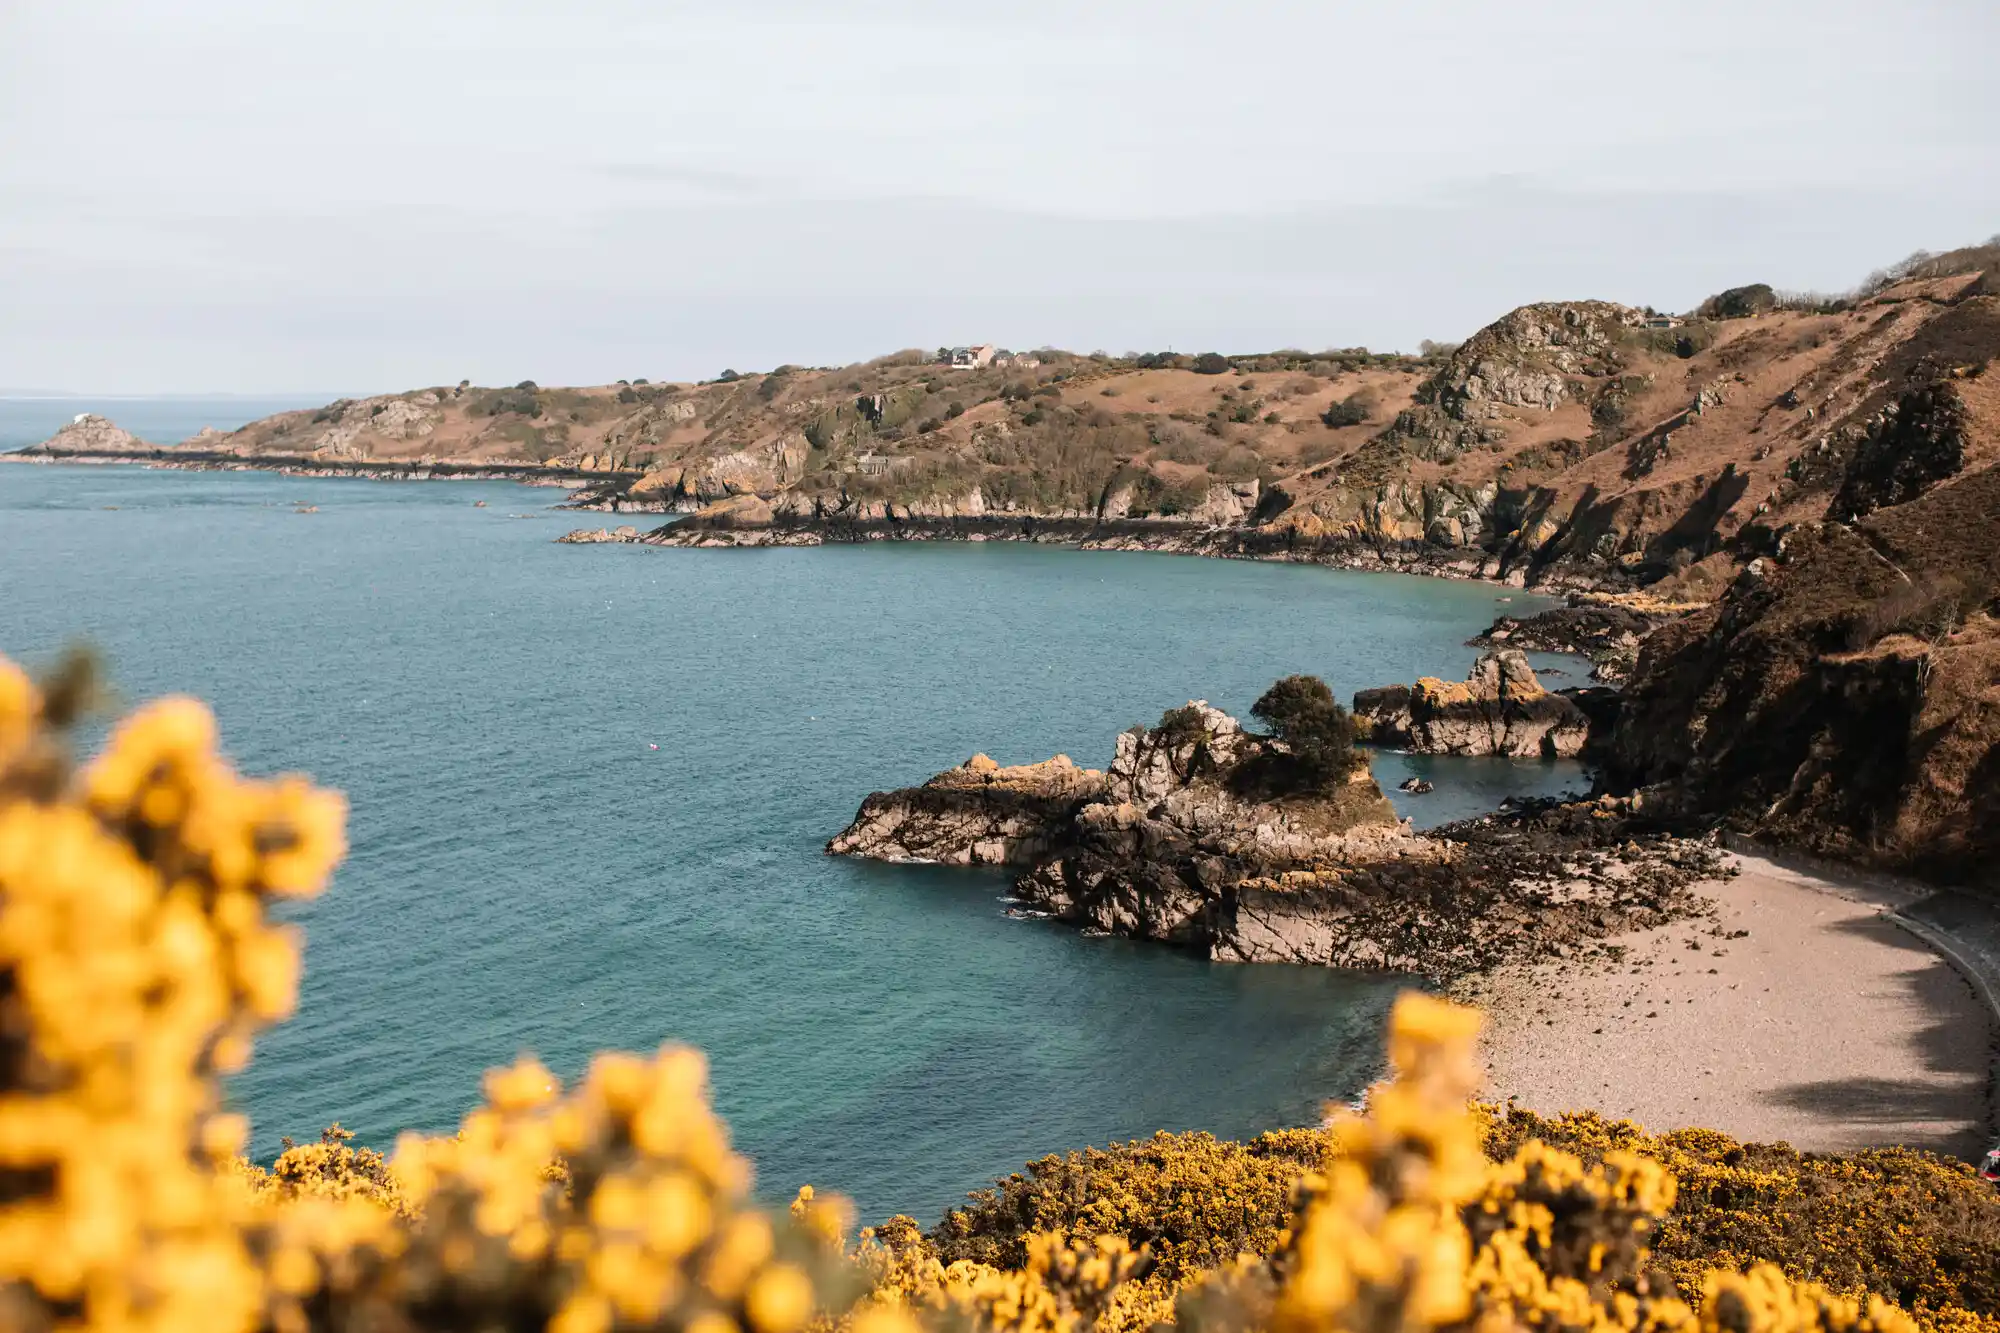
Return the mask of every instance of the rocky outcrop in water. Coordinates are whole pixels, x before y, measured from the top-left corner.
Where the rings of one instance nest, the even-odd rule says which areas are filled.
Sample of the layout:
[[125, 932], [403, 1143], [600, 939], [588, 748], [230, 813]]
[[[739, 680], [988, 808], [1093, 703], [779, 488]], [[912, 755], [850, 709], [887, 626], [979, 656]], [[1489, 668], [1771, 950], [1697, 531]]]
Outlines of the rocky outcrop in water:
[[1037, 865], [1019, 884], [1020, 896], [1063, 919], [1110, 932], [1206, 948], [1212, 956], [1251, 960], [1264, 956], [1263, 946], [1237, 939], [1230, 908], [1234, 886], [1263, 872], [1304, 865], [1348, 864], [1405, 854], [1416, 842], [1363, 766], [1339, 787], [1304, 792], [1272, 790], [1260, 772], [1274, 756], [1274, 741], [1245, 732], [1235, 719], [1200, 700], [1167, 715], [1156, 729], [1136, 728], [1121, 735], [1102, 798], [1077, 812], [1066, 847]]
[[84, 412], [64, 426], [41, 447], [46, 449], [70, 451], [86, 454], [112, 454], [148, 452], [156, 447], [135, 436], [104, 417]]
[[1106, 784], [1103, 772], [1077, 767], [1065, 754], [1037, 764], [1002, 767], [983, 753], [915, 788], [869, 795], [852, 824], [827, 845], [828, 852], [891, 861], [1029, 867], [1068, 840], [1073, 821], [1083, 806], [1102, 797]]
[[1450, 682], [1427, 676], [1410, 686], [1398, 685], [1356, 692], [1352, 711], [1366, 739], [1376, 745], [1420, 753], [1535, 758], [1575, 757], [1584, 750], [1590, 734], [1589, 718], [1574, 700], [1543, 688], [1522, 651], [1498, 649], [1479, 658], [1465, 682]]
[[982, 756], [917, 788], [871, 795], [828, 852], [887, 860], [997, 865], [1023, 869], [1014, 890], [1024, 905], [1085, 929], [1168, 943], [1222, 961], [1274, 961], [1387, 969], [1450, 978], [1507, 961], [1588, 947], [1592, 940], [1699, 910], [1693, 883], [1716, 870], [1714, 852], [1635, 828], [1633, 801], [1564, 808], [1560, 834], [1540, 808], [1482, 820], [1438, 835], [1419, 835], [1400, 822], [1365, 768], [1329, 789], [1293, 790], [1281, 742], [1246, 731], [1230, 716], [1197, 700], [1119, 738], [1116, 758], [1104, 773], [1078, 769], [1066, 759], [1004, 769]]

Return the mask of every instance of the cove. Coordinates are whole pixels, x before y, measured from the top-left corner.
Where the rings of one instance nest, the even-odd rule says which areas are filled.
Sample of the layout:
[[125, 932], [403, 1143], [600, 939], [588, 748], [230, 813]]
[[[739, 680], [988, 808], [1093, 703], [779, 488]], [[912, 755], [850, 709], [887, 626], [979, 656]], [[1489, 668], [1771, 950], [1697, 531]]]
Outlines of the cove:
[[[309, 934], [299, 1016], [267, 1034], [231, 1095], [253, 1119], [258, 1156], [337, 1119], [382, 1148], [402, 1129], [448, 1130], [476, 1098], [480, 1071], [531, 1050], [567, 1078], [597, 1049], [687, 1041], [710, 1054], [716, 1102], [773, 1200], [805, 1183], [850, 1194], [867, 1220], [904, 1210], [928, 1221], [967, 1191], [1041, 1153], [1177, 1128], [1241, 1135], [1310, 1119], [1324, 1100], [1348, 1098], [1378, 1073], [1380, 1021], [1397, 982], [1319, 969], [1226, 966], [1006, 916], [1004, 878], [939, 868], [870, 866], [820, 854], [868, 791], [913, 783], [982, 749], [1007, 764], [1060, 752], [1102, 766], [1118, 731], [1196, 696], [1238, 714], [1278, 675], [1311, 671], [1340, 693], [1426, 674], [1461, 677], [1475, 655], [1462, 641], [1499, 614], [1544, 603], [1490, 586], [1282, 565], [1006, 545], [908, 545], [732, 552], [555, 546], [575, 518], [547, 508], [560, 493], [497, 483], [378, 483], [279, 476], [0, 465], [0, 651], [35, 666], [78, 637], [103, 650], [126, 701], [183, 690], [213, 703], [231, 754], [249, 772], [301, 769], [349, 794], [351, 854], [325, 897], [292, 913]], [[1438, 790], [1402, 806], [1425, 823], [1489, 808], [1505, 795], [1580, 785], [1575, 767], [1380, 756], [1384, 788], [1420, 770]]]

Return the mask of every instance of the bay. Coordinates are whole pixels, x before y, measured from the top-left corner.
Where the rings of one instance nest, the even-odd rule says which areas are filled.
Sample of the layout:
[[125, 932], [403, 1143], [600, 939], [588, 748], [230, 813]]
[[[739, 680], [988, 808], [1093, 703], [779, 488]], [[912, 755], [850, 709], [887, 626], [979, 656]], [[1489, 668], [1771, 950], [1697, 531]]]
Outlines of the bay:
[[[1101, 767], [1120, 730], [1197, 696], [1238, 714], [1278, 675], [1311, 671], [1346, 692], [1424, 674], [1461, 676], [1476, 654], [1462, 642], [1494, 616], [1544, 603], [1489, 586], [1291, 566], [995, 544], [721, 552], [554, 545], [578, 518], [549, 509], [561, 492], [500, 483], [416, 483], [0, 464], [0, 652], [39, 665], [73, 639], [97, 646], [128, 701], [180, 690], [214, 705], [229, 752], [249, 772], [303, 770], [349, 794], [352, 852], [325, 896], [292, 912], [308, 938], [299, 1016], [267, 1034], [230, 1095], [253, 1119], [257, 1155], [336, 1119], [384, 1148], [404, 1129], [448, 1131], [476, 1099], [480, 1072], [530, 1050], [571, 1078], [596, 1050], [688, 1042], [709, 1053], [716, 1101], [773, 1200], [804, 1183], [849, 1193], [868, 1220], [905, 1210], [929, 1221], [970, 1189], [1043, 1153], [1177, 1128], [1241, 1135], [1310, 1119], [1378, 1074], [1380, 1024], [1398, 981], [1324, 969], [1227, 965], [1006, 916], [1004, 876], [833, 860], [819, 850], [869, 791], [916, 782], [981, 750], [1008, 764], [1064, 753]], [[1398, 802], [1423, 824], [1491, 808], [1505, 795], [1582, 786], [1577, 766], [1381, 756], [1384, 787], [1421, 771], [1438, 792]]]

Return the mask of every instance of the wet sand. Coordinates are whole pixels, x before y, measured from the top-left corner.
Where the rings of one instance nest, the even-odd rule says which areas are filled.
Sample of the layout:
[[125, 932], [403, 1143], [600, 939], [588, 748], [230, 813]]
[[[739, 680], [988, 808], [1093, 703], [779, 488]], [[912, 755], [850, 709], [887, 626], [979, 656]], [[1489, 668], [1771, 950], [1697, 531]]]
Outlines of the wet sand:
[[1718, 904], [1714, 917], [1614, 939], [1629, 951], [1621, 961], [1576, 960], [1503, 971], [1478, 984], [1469, 997], [1489, 1010], [1487, 1096], [1541, 1112], [1593, 1108], [1658, 1131], [1699, 1124], [1748, 1141], [1787, 1141], [1800, 1149], [1833, 1151], [1894, 1144], [1972, 1157], [1988, 1144], [1993, 1021], [1985, 1002], [1951, 965], [1887, 914], [1912, 902], [1919, 893], [1858, 876], [1827, 878], [1755, 857], [1736, 857], [1742, 874], [1704, 887]]

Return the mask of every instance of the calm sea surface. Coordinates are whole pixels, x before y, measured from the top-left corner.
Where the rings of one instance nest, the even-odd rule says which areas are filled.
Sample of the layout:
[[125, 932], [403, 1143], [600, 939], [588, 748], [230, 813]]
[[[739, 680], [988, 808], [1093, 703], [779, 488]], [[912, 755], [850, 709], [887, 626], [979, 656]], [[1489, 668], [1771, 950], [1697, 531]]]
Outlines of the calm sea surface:
[[[579, 518], [547, 509], [561, 493], [500, 483], [405, 483], [0, 464], [0, 651], [37, 665], [75, 638], [102, 648], [127, 699], [188, 690], [213, 702], [233, 757], [252, 773], [301, 768], [350, 795], [352, 853], [325, 897], [295, 912], [309, 936], [300, 1016], [266, 1036], [232, 1096], [254, 1119], [259, 1154], [337, 1118], [378, 1145], [406, 1127], [445, 1131], [471, 1104], [481, 1070], [532, 1050], [567, 1078], [597, 1049], [691, 1042], [710, 1054], [716, 1100], [773, 1198], [805, 1182], [849, 1192], [870, 1219], [901, 1209], [931, 1219], [967, 1190], [1042, 1153], [1175, 1127], [1237, 1135], [1304, 1120], [1373, 1077], [1389, 982], [1325, 969], [1227, 966], [1005, 916], [1000, 875], [830, 860], [819, 849], [871, 790], [912, 783], [981, 749], [1008, 763], [1066, 753], [1102, 766], [1120, 730], [1197, 696], [1239, 713], [1279, 674], [1313, 671], [1345, 691], [1426, 674], [1461, 675], [1475, 654], [1461, 643], [1496, 613], [1539, 604], [1476, 585], [1272, 565], [995, 544], [718, 552], [552, 545]], [[1384, 786], [1421, 770], [1439, 789], [1404, 806], [1424, 823], [1492, 807], [1505, 793], [1580, 785], [1576, 767], [1380, 757]]]

